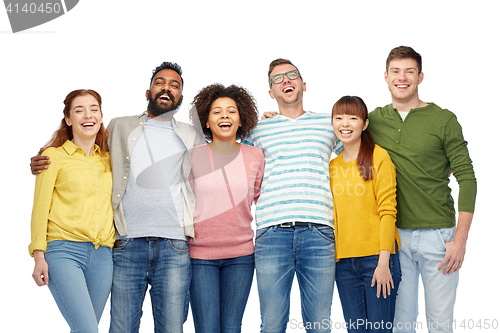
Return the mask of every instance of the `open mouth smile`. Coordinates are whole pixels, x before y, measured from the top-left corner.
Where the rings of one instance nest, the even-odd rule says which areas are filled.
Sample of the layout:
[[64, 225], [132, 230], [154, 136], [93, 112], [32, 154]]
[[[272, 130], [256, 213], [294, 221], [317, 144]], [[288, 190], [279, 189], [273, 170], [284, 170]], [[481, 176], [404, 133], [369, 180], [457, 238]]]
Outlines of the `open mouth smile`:
[[161, 92], [157, 94], [155, 99], [157, 100], [159, 99], [160, 101], [167, 102], [171, 101], [174, 102], [174, 98], [172, 94], [168, 91], [161, 91]]
[[222, 122], [218, 124], [218, 127], [222, 129], [230, 129], [232, 126], [232, 124], [228, 122]]

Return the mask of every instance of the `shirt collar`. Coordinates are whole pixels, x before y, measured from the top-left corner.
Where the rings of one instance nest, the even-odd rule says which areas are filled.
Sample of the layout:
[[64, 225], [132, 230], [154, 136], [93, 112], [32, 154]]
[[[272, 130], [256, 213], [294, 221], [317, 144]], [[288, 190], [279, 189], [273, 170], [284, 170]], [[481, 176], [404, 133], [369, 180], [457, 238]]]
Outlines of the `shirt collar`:
[[[62, 146], [62, 147], [66, 152], [69, 155], [73, 155], [76, 151], [80, 150], [84, 153], [83, 149], [80, 148], [74, 144], [71, 140], [67, 140]], [[101, 155], [100, 147], [96, 144], [94, 146], [94, 153]]]

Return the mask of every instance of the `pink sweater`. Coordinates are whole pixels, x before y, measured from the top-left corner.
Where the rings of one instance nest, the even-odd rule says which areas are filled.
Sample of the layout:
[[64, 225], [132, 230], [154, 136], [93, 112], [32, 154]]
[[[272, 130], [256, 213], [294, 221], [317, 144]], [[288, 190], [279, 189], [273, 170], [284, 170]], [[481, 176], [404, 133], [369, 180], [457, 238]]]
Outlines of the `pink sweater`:
[[232, 258], [252, 254], [254, 250], [253, 238], [254, 234], [251, 225], [253, 218], [251, 211], [252, 203], [257, 201], [260, 194], [260, 190], [265, 164], [261, 148], [240, 144], [240, 152], [236, 155], [219, 155], [212, 152], [207, 145], [195, 147], [192, 152], [192, 168], [190, 180], [196, 199], [196, 205], [194, 219], [195, 239], [189, 239], [189, 251], [191, 258], [204, 259], [219, 259]]

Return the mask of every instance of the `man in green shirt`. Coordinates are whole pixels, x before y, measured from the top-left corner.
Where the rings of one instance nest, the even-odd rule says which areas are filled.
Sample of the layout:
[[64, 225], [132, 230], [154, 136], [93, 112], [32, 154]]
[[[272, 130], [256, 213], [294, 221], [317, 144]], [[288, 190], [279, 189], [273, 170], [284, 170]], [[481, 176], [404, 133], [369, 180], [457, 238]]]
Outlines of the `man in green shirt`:
[[[418, 86], [423, 80], [421, 56], [410, 47], [400, 46], [392, 50], [387, 58], [385, 78], [391, 93], [392, 103], [369, 113], [369, 129], [376, 143], [388, 151], [396, 168], [398, 188], [397, 193], [398, 208], [397, 225], [401, 240], [400, 259], [403, 278], [399, 287], [394, 326], [394, 332], [415, 332], [417, 327], [419, 275], [421, 275], [425, 293], [426, 316], [429, 332], [451, 332], [453, 325], [453, 310], [458, 282], [458, 272], [464, 260], [466, 244], [474, 210], [476, 193], [476, 181], [466, 142], [463, 137], [461, 127], [453, 113], [434, 104], [423, 102], [418, 95]], [[455, 228], [455, 208], [448, 181], [451, 169], [460, 187], [458, 198], [458, 221]]]

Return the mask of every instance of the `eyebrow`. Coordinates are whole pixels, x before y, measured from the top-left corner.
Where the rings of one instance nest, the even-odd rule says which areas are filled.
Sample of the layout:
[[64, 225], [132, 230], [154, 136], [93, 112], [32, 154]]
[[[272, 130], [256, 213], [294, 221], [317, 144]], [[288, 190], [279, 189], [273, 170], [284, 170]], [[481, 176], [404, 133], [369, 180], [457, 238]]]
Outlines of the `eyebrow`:
[[417, 68], [415, 67], [402, 68], [398, 67], [390, 67], [389, 70], [417, 70]]
[[[216, 106], [212, 108], [211, 109], [211, 110], [220, 109], [224, 108], [221, 106]], [[232, 108], [237, 109], [237, 106], [236, 106], [231, 105], [227, 106], [227, 108]]]
[[[85, 106], [81, 105], [78, 105], [73, 108], [74, 109], [79, 108], [79, 107], [83, 108]], [[99, 105], [97, 104], [91, 104], [90, 107], [99, 107]]]
[[[159, 77], [155, 78], [153, 82], [156, 82], [158, 80], [169, 81], [167, 78], [163, 77]], [[180, 85], [181, 85], [181, 81], [180, 83], [179, 81], [175, 79], [171, 79], [170, 81], [175, 82]]]

